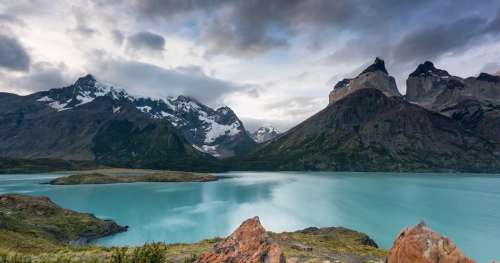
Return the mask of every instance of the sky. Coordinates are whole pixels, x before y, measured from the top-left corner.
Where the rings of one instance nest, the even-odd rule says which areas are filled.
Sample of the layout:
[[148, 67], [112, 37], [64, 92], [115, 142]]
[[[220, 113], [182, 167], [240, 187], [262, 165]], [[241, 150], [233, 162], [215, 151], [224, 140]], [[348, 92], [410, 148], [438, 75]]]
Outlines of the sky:
[[494, 73], [500, 70], [500, 2], [496, 0], [428, 0], [412, 1], [388, 0], [128, 0], [0, 0], [0, 92], [9, 92], [24, 95], [38, 91], [70, 85], [79, 77], [89, 73], [99, 80], [109, 82], [125, 89], [132, 95], [155, 97], [186, 95], [213, 107], [227, 105], [233, 109], [250, 131], [262, 125], [271, 125], [285, 130], [299, 123], [328, 105], [328, 95], [337, 81], [347, 77], [354, 77], [377, 57], [384, 59], [389, 72], [396, 78], [399, 90], [404, 94], [406, 78], [419, 64], [427, 60], [457, 76], [466, 77], [476, 75], [480, 72]]

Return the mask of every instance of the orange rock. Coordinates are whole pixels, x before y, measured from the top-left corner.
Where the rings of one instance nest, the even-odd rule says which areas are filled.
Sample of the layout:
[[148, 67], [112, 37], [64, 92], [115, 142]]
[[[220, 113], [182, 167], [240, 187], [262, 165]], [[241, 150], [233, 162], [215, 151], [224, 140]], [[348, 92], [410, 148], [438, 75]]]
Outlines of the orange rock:
[[263, 226], [261, 225], [258, 216], [245, 221], [227, 238], [225, 240], [215, 244], [213, 250], [205, 253], [201, 255], [197, 262], [200, 263], [257, 263], [285, 263], [286, 260], [282, 251], [279, 245], [272, 242]]
[[449, 262], [458, 263], [474, 263], [476, 262], [466, 257], [455, 245], [452, 241], [447, 238], [440, 235], [429, 228], [423, 222], [413, 227], [404, 229], [398, 236], [394, 242], [388, 256], [387, 263], [445, 263]]

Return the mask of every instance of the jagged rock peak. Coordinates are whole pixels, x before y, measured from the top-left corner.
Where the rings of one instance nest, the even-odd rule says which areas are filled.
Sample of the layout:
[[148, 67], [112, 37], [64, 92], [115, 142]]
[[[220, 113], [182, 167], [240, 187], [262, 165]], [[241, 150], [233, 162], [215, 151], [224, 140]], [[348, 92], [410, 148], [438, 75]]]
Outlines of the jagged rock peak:
[[377, 57], [372, 65], [371, 65], [356, 77], [352, 79], [344, 79], [337, 83], [329, 95], [329, 104], [332, 104], [355, 91], [367, 88], [372, 88], [380, 90], [387, 96], [401, 96], [401, 95], [397, 88], [395, 80], [392, 76], [389, 75], [385, 67], [385, 62]]
[[370, 72], [382, 71], [383, 72], [386, 74], [388, 74], [388, 73], [385, 67], [385, 62], [381, 59], [378, 57], [376, 57], [376, 58], [373, 64], [372, 64], [364, 70], [361, 74], [367, 73]]
[[481, 81], [492, 82], [496, 83], [500, 82], [500, 76], [496, 75], [492, 75], [487, 73], [480, 73], [478, 77], [477, 76], [477, 80]]
[[451, 75], [445, 70], [437, 69], [432, 62], [428, 61], [427, 61], [422, 64], [419, 64], [416, 70], [409, 75], [411, 77], [420, 77], [433, 76], [444, 77], [448, 77]]
[[416, 262], [428, 263], [437, 262], [475, 263], [476, 262], [466, 257], [454, 243], [449, 239], [433, 231], [423, 222], [422, 222], [415, 226], [407, 228], [400, 232], [393, 244], [386, 262], [391, 263]]

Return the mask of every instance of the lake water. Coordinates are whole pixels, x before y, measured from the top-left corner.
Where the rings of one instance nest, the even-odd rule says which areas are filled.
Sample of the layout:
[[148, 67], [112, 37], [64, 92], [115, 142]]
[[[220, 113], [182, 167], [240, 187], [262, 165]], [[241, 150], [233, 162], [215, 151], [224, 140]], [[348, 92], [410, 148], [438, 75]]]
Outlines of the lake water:
[[298, 172], [260, 173], [235, 172], [223, 174], [234, 178], [206, 183], [146, 183], [103, 185], [57, 186], [39, 184], [61, 174], [0, 175], [0, 193], [14, 192], [35, 195], [45, 195], [61, 206], [83, 212], [91, 212], [99, 217], [115, 219], [119, 224], [131, 226], [129, 231], [98, 240], [97, 243], [104, 245], [136, 245], [154, 241], [177, 242], [192, 242], [216, 236], [226, 236], [245, 219], [257, 215], [268, 230], [277, 231], [291, 231], [313, 226], [342, 226], [367, 233], [382, 247], [389, 248], [399, 231], [405, 226], [414, 225], [423, 219], [433, 229], [451, 238], [466, 254], [481, 262], [500, 258], [500, 175], [444, 174], [352, 173], [314, 173]]

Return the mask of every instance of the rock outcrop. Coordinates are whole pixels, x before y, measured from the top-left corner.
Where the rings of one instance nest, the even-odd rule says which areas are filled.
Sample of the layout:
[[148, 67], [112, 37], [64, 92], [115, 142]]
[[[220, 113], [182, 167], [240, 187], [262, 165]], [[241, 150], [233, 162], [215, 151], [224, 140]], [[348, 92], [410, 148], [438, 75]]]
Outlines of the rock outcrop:
[[413, 227], [404, 229], [398, 236], [394, 242], [387, 259], [387, 263], [445, 263], [449, 262], [458, 263], [473, 263], [474, 261], [466, 257], [456, 246], [451, 240], [433, 231], [424, 224], [426, 223], [421, 223]]
[[245, 221], [227, 238], [223, 241], [216, 244], [212, 251], [202, 254], [197, 262], [203, 263], [229, 262], [234, 263], [285, 263], [286, 261], [285, 257], [280, 247], [277, 243], [272, 242], [268, 234], [262, 225], [261, 226], [258, 216]]
[[465, 128], [475, 133], [484, 138], [496, 143], [500, 143], [500, 77], [484, 73], [479, 74], [479, 76], [463, 79], [459, 77], [450, 75], [447, 71], [436, 68], [432, 62], [428, 61], [419, 65], [415, 71], [411, 73], [407, 81], [407, 90], [406, 97], [408, 101], [415, 103], [425, 108], [439, 113], [459, 121]]
[[385, 62], [379, 58], [376, 58], [373, 64], [371, 65], [355, 78], [351, 79], [344, 79], [335, 85], [329, 96], [329, 104], [332, 104], [350, 94], [358, 90], [366, 88], [374, 88], [380, 90], [387, 96], [401, 96], [397, 88], [395, 80], [392, 76], [389, 76], [385, 66]]
[[415, 71], [408, 76], [407, 83], [407, 89], [406, 98], [411, 102], [416, 103], [428, 109], [436, 111], [451, 117], [452, 112], [446, 110], [453, 107], [462, 101], [471, 99], [479, 101], [482, 105], [500, 104], [500, 77], [481, 72], [478, 77], [469, 77], [465, 79], [455, 76], [450, 75], [447, 71], [441, 69], [437, 69], [432, 62], [427, 61], [419, 65]]

